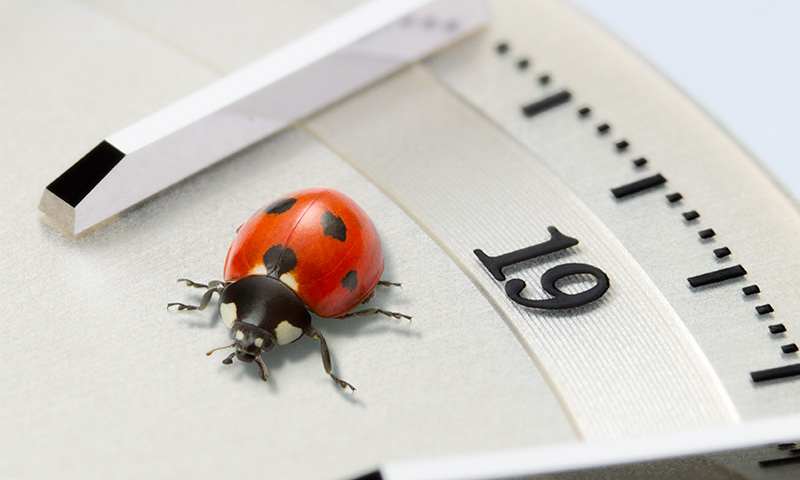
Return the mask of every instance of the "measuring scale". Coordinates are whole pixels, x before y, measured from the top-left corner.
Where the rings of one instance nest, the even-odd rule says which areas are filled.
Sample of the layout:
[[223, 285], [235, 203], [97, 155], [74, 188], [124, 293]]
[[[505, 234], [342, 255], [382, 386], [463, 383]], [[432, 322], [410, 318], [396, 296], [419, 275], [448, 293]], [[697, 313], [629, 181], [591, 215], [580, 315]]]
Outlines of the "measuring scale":
[[[491, 22], [482, 31], [374, 83], [75, 239], [62, 238], [53, 228], [25, 224], [14, 240], [26, 235], [36, 253], [15, 268], [27, 268], [31, 292], [49, 292], [60, 301], [58, 339], [46, 345], [62, 362], [25, 356], [56, 323], [53, 309], [21, 299], [10, 301], [31, 320], [22, 342], [3, 344], [8, 357], [3, 377], [12, 388], [3, 398], [0, 431], [13, 433], [0, 441], [0, 471], [9, 476], [162, 477], [180, 471], [203, 477], [261, 474], [306, 478], [499, 478], [592, 468], [636, 476], [663, 457], [660, 469], [721, 478], [795, 478], [800, 382], [798, 299], [791, 278], [799, 260], [797, 206], [732, 139], [653, 69], [567, 5], [552, 1], [490, 1]], [[319, 323], [330, 344], [337, 373], [359, 389], [351, 399], [332, 388], [309, 343], [282, 347], [264, 358], [272, 373], [266, 388], [246, 366], [221, 367], [200, 355], [228, 334], [207, 315], [163, 312], [163, 304], [192, 296], [173, 284], [174, 278], [217, 279], [233, 231], [255, 208], [286, 192], [314, 185], [332, 186], [354, 197], [374, 219], [387, 253], [386, 280], [403, 281], [402, 291], [379, 291], [378, 304], [415, 315], [411, 326], [385, 319]], [[81, 139], [74, 151], [109, 133], [97, 120], [92, 127], [64, 126]], [[401, 21], [420, 29], [448, 28], [446, 19], [410, 16]], [[57, 174], [49, 154], [40, 180], [39, 189]], [[135, 13], [120, 4], [108, 8], [122, 18], [135, 18]], [[124, 108], [116, 127], [132, 122], [136, 108]], [[57, 278], [40, 266], [44, 258], [55, 259]], [[196, 66], [195, 84], [215, 76]]]

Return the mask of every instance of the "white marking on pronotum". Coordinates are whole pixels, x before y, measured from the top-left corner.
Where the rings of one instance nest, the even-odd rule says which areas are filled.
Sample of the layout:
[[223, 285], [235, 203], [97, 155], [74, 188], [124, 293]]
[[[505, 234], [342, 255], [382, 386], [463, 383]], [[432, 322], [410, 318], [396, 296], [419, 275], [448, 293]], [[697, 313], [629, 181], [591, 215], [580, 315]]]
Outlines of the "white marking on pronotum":
[[263, 344], [264, 339], [259, 337], [254, 341], [254, 345], [258, 348], [261, 348]]
[[232, 303], [220, 303], [219, 308], [222, 320], [226, 327], [230, 328], [237, 319], [237, 311], [235, 303], [231, 302]]
[[259, 263], [261, 264], [255, 266], [249, 273], [249, 275], [267, 275], [267, 268], [263, 263]]
[[293, 325], [289, 321], [285, 320], [277, 325], [275, 329], [276, 340], [279, 345], [284, 345], [293, 342], [302, 336], [303, 330]]
[[244, 334], [241, 330], [237, 330], [235, 335], [235, 339], [239, 341], [242, 341], [244, 338]]
[[294, 276], [291, 272], [287, 272], [280, 276], [279, 280], [286, 285], [296, 292], [298, 291], [298, 284]]

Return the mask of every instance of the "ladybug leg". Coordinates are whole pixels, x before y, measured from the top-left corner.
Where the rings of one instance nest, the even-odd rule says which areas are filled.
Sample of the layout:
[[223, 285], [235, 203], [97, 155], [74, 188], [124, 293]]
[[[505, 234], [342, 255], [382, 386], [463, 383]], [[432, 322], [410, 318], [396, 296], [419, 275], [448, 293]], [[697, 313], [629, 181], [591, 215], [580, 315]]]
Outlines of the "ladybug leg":
[[259, 368], [260, 375], [262, 380], [265, 382], [267, 382], [269, 374], [266, 366], [260, 354], [256, 358], [256, 362]]
[[216, 288], [219, 286], [223, 286], [223, 287], [227, 285], [232, 282], [226, 282], [218, 280], [213, 280], [208, 283], [208, 285], [195, 282], [188, 279], [182, 278], [177, 280], [178, 283], [182, 283], [181, 282], [190, 287], [201, 288]]
[[374, 290], [370, 292], [370, 294], [360, 303], [362, 304], [366, 304], [373, 300], [376, 294], [375, 290]]
[[410, 321], [413, 317], [401, 313], [388, 311], [373, 307], [366, 309], [353, 312], [343, 315], [334, 318], [343, 319], [367, 316], [375, 314], [381, 314], [390, 317], [400, 319], [407, 319]]
[[331, 372], [331, 359], [329, 350], [326, 341], [322, 335], [313, 325], [309, 325], [305, 332], [306, 335], [319, 340], [320, 342], [322, 360], [326, 373], [338, 384], [343, 388], [350, 388], [353, 393], [356, 389], [350, 384], [340, 379]]
[[[380, 281], [379, 280], [378, 285], [383, 286], [389, 286], [402, 287], [402, 284], [400, 283], [391, 282], [387, 281]], [[376, 292], [374, 288], [367, 297], [360, 303], [365, 304], [366, 304], [373, 300], [376, 294]]]
[[173, 306], [177, 306], [178, 310], [197, 310], [202, 311], [208, 306], [214, 293], [221, 293], [230, 282], [219, 281], [217, 280], [212, 281], [207, 285], [197, 283], [187, 279], [179, 279], [178, 282], [183, 282], [188, 286], [199, 288], [205, 288], [207, 289], [203, 296], [199, 305], [197, 306], [187, 305], [178, 302], [168, 303], [167, 307], [168, 309]]
[[176, 281], [179, 283], [183, 283], [188, 286], [190, 287], [201, 288], [208, 288], [208, 285], [195, 282], [191, 280], [185, 278], [181, 278]]

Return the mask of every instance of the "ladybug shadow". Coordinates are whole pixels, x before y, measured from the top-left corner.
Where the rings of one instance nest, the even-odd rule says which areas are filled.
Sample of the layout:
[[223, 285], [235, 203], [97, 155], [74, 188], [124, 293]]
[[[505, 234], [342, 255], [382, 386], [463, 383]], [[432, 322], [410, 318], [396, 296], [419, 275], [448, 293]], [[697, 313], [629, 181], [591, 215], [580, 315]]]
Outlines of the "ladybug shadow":
[[[389, 318], [379, 315], [360, 318], [340, 319], [332, 318], [328, 319], [312, 315], [312, 324], [325, 336], [332, 362], [332, 372], [346, 381], [352, 380], [357, 389], [358, 379], [350, 379], [346, 373], [346, 365], [337, 362], [337, 352], [348, 349], [346, 339], [376, 335], [400, 335], [408, 337], [419, 337], [422, 333], [409, 329], [409, 320]], [[339, 392], [351, 403], [361, 406], [366, 406], [356, 395], [352, 395], [348, 389], [343, 389], [329, 378], [325, 372], [321, 356], [321, 346], [318, 340], [305, 335], [293, 343], [277, 347], [262, 356], [270, 372], [270, 378], [267, 382], [273, 392], [277, 392], [279, 388], [273, 380], [281, 374], [282, 367], [288, 363], [312, 361], [318, 363], [320, 381], [328, 382], [331, 388]], [[248, 368], [246, 374], [242, 374], [242, 378], [261, 380], [257, 368]]]
[[353, 337], [397, 335], [407, 337], [421, 337], [422, 333], [418, 330], [413, 329], [412, 319], [401, 318], [401, 319], [389, 317], [381, 314], [375, 314], [367, 316], [352, 318], [322, 318], [314, 315], [311, 323], [324, 334], [329, 333], [333, 335], [344, 337]]
[[[312, 323], [326, 338], [332, 361], [332, 372], [338, 376], [341, 370], [337, 362], [337, 352], [347, 348], [347, 342], [343, 339], [379, 335], [384, 337], [391, 335], [407, 337], [421, 337], [422, 333], [412, 328], [412, 323], [406, 319], [398, 319], [379, 314], [344, 319], [334, 318], [322, 318], [312, 313]], [[331, 388], [341, 393], [345, 399], [356, 405], [366, 406], [356, 395], [351, 395], [349, 389], [343, 389], [326, 374], [322, 361], [319, 341], [305, 335], [293, 343], [282, 346], [277, 346], [262, 356], [269, 372], [269, 377], [266, 386], [274, 395], [280, 393], [280, 380], [284, 364], [298, 362], [305, 362], [315, 357], [318, 364], [320, 381], [328, 382]], [[219, 331], [225, 337], [214, 337], [221, 345], [230, 341], [227, 328], [223, 324], [216, 302], [212, 302], [203, 312], [180, 312], [192, 318], [183, 318], [184, 324], [189, 328], [198, 328]], [[219, 364], [220, 374], [233, 375], [238, 381], [251, 381], [262, 383], [259, 368], [254, 364], [245, 364], [235, 360], [232, 365]], [[375, 307], [378, 302], [370, 302], [365, 308]], [[342, 374], [343, 380], [348, 381], [346, 374]], [[199, 301], [199, 296], [188, 299]], [[236, 366], [236, 372], [229, 371]], [[220, 360], [225, 356], [219, 356]]]
[[202, 311], [179, 311], [176, 309], [167, 309], [174, 315], [180, 315], [183, 325], [189, 328], [196, 329], [206, 329], [210, 330], [219, 329], [227, 334], [228, 330], [222, 322], [221, 315], [216, 304], [212, 303], [209, 307]]
[[[320, 348], [318, 340], [304, 336], [292, 344], [281, 346], [277, 346], [270, 351], [262, 354], [262, 359], [268, 370], [269, 374], [268, 380], [264, 382], [260, 374], [260, 370], [255, 363], [248, 364], [235, 360], [229, 364], [224, 364], [220, 361], [225, 358], [225, 355], [213, 355], [209, 358], [216, 359], [218, 373], [241, 382], [254, 382], [254, 384], [262, 384], [271, 393], [276, 395], [280, 393], [280, 386], [281, 378], [291, 373], [285, 371], [284, 365], [294, 362], [308, 361], [308, 357], [318, 357], [318, 371], [314, 370], [314, 375], [318, 377], [320, 382], [328, 383], [333, 390], [342, 394], [343, 398], [355, 405], [362, 406], [367, 406], [348, 390], [343, 389], [326, 374], [320, 355]], [[195, 322], [191, 327], [195, 328], [211, 328], [222, 321], [217, 314], [210, 323]], [[335, 353], [331, 353], [333, 360], [333, 372], [337, 372]]]
[[[412, 317], [414, 312], [408, 311], [410, 304], [402, 293], [402, 287], [384, 286], [376, 286], [374, 299], [369, 300], [353, 309], [354, 312], [376, 308], [391, 313], [396, 313], [407, 318], [397, 318], [380, 313], [376, 313], [348, 318], [322, 318], [312, 313], [312, 324], [322, 331], [324, 336], [328, 331], [333, 335], [347, 337], [380, 336], [395, 335], [418, 338], [422, 336], [422, 332], [413, 328]], [[393, 278], [390, 272], [387, 276], [387, 271], [391, 269], [387, 267], [382, 278]], [[392, 307], [384, 307], [381, 300], [390, 301]]]
[[[366, 404], [348, 389], [343, 389], [329, 377], [325, 371], [320, 355], [319, 342], [309, 337], [303, 337], [290, 345], [279, 346], [261, 356], [269, 372], [268, 382], [263, 382], [258, 367], [254, 364], [244, 364], [240, 362], [235, 362], [231, 365], [219, 365], [221, 371], [238, 365], [238, 371], [234, 374], [237, 381], [263, 383], [272, 394], [279, 394], [281, 390], [280, 383], [283, 376], [292, 374], [282, 367], [289, 363], [309, 361], [309, 357], [317, 362], [308, 374], [314, 376], [313, 380], [326, 384], [334, 391], [342, 395], [342, 398], [354, 405], [366, 408]], [[335, 352], [332, 353], [333, 366], [332, 370], [336, 375], [339, 371], [336, 361]]]

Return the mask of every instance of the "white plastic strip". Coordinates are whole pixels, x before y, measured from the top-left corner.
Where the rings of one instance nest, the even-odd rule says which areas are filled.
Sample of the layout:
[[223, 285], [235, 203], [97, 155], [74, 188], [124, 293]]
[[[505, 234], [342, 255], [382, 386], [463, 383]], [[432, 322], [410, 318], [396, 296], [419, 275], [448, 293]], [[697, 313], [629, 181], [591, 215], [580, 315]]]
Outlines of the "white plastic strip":
[[287, 125], [448, 44], [486, 23], [488, 16], [482, 0], [374, 0], [306, 36], [172, 105], [114, 134], [50, 185], [43, 195], [40, 209], [73, 234], [79, 233], [225, 157], [281, 129]]

